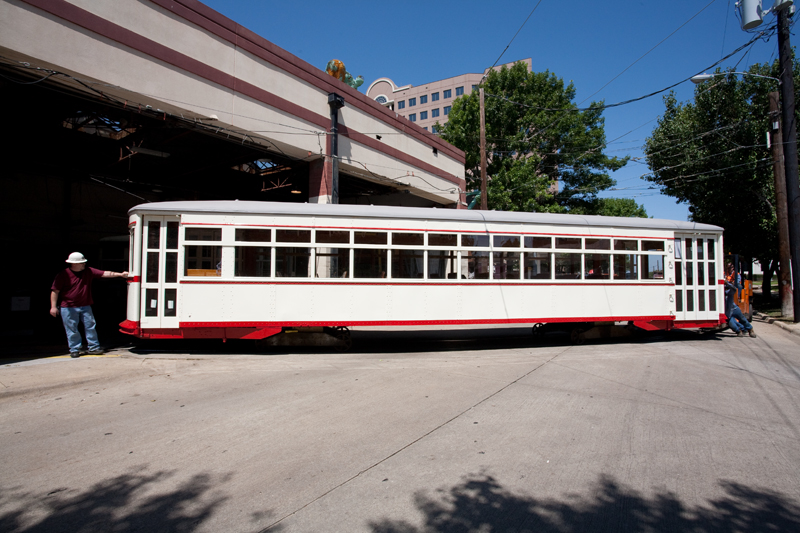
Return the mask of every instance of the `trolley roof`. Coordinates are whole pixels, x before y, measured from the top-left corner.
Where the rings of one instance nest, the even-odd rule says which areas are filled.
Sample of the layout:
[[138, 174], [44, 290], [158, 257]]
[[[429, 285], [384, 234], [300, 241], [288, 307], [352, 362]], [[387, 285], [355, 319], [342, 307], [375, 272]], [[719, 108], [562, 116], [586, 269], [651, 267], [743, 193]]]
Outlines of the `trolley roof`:
[[350, 218], [375, 218], [460, 221], [464, 222], [550, 224], [554, 225], [652, 229], [659, 229], [683, 232], [722, 232], [723, 228], [713, 225], [692, 222], [661, 219], [565, 214], [445, 209], [341, 204], [306, 204], [278, 202], [235, 201], [188, 201], [156, 202], [137, 205], [129, 210], [128, 214], [197, 214], [254, 215], [332, 216]]

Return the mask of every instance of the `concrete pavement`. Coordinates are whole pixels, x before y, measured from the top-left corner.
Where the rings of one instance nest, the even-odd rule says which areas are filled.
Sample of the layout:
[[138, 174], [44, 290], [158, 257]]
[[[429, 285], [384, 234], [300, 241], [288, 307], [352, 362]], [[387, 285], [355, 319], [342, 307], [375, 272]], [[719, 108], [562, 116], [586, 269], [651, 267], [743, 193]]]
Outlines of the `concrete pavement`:
[[51, 360], [0, 367], [0, 446], [5, 455], [0, 468], [0, 531], [90, 531], [118, 529], [161, 531], [354, 531], [377, 532], [468, 531], [800, 531], [800, 337], [756, 320], [758, 339], [676, 332], [630, 340], [572, 346], [556, 336], [534, 346], [524, 328], [478, 332], [355, 332], [353, 353], [299, 351], [250, 354], [235, 346], [194, 344], [184, 353], [165, 352], [164, 344], [151, 344], [152, 350], [119, 350], [114, 357]]

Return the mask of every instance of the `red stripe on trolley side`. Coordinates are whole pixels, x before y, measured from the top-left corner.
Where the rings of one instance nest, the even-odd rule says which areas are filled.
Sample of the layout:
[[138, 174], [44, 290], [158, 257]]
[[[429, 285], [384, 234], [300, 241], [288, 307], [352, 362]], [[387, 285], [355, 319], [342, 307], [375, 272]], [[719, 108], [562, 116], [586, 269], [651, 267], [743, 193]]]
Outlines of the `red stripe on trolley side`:
[[661, 316], [638, 317], [634, 316], [599, 317], [533, 317], [514, 319], [463, 319], [441, 320], [414, 320], [360, 321], [356, 320], [338, 321], [244, 322], [183, 322], [179, 323], [179, 328], [223, 328], [248, 327], [253, 328], [276, 327], [304, 327], [347, 326], [379, 326], [460, 325], [499, 324], [568, 323], [581, 322], [665, 321], [673, 321], [674, 317], [667, 315]]
[[210, 281], [181, 280], [179, 283], [183, 285], [198, 285], [202, 284], [209, 285], [304, 285], [323, 286], [327, 285], [356, 286], [469, 286], [473, 287], [502, 286], [514, 287], [525, 286], [556, 286], [560, 287], [571, 286], [581, 287], [594, 286], [619, 287], [624, 286], [651, 287], [672, 287], [676, 284], [662, 282], [646, 283], [616, 282], [611, 281], [602, 283], [595, 282], [583, 283], [568, 282], [560, 283], [550, 282], [544, 283], [508, 281], [503, 282], [384, 282], [332, 281], [331, 282], [311, 281], [304, 282], [300, 281], [232, 281], [228, 280]]

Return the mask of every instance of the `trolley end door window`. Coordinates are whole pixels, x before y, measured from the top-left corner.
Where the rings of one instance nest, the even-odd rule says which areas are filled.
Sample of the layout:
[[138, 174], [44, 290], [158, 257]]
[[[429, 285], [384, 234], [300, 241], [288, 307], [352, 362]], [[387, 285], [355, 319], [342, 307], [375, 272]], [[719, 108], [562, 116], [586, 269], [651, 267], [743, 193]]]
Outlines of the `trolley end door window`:
[[179, 323], [178, 318], [178, 285], [179, 223], [176, 217], [164, 216], [148, 216], [144, 218], [143, 244], [142, 287], [140, 316], [141, 326], [145, 328], [177, 328]]

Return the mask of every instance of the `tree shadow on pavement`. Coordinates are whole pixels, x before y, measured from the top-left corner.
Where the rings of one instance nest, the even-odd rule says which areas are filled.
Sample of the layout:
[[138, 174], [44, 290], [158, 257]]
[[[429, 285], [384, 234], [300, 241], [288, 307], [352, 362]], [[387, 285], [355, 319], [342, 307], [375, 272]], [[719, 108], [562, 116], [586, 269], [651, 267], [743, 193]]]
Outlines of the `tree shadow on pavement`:
[[[230, 479], [230, 475], [197, 474], [180, 483], [174, 482], [174, 472], [143, 473], [139, 471], [120, 475], [97, 483], [81, 491], [68, 488], [56, 488], [47, 493], [37, 494], [23, 491], [19, 488], [3, 488], [0, 498], [0, 531], [32, 533], [120, 531], [160, 531], [179, 532], [192, 531], [209, 518], [227, 499], [218, 487]], [[161, 489], [166, 485], [174, 488], [167, 493]]]
[[513, 493], [503, 488], [492, 476], [480, 474], [467, 477], [463, 482], [449, 489], [440, 489], [434, 498], [423, 493], [415, 494], [415, 504], [423, 516], [423, 525], [419, 527], [403, 520], [386, 520], [368, 523], [374, 533], [426, 533], [485, 532], [587, 533], [598, 532], [690, 532], [697, 533], [800, 531], [800, 507], [797, 501], [773, 491], [748, 487], [737, 483], [722, 480], [719, 484], [724, 494], [702, 506], [693, 507], [683, 504], [675, 493], [662, 490], [650, 498], [617, 482], [611, 476], [602, 476], [588, 493], [593, 496], [567, 495], [563, 500], [541, 499]]

